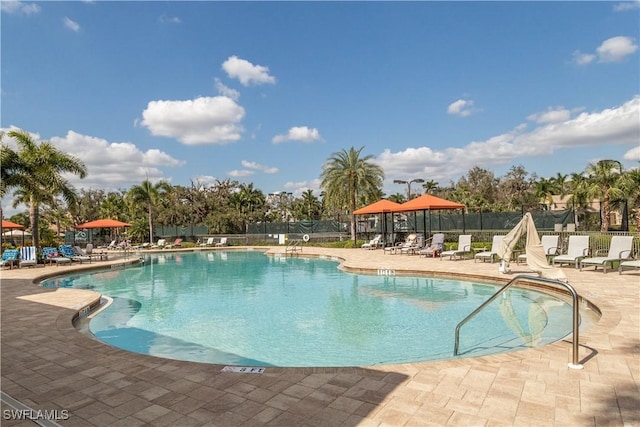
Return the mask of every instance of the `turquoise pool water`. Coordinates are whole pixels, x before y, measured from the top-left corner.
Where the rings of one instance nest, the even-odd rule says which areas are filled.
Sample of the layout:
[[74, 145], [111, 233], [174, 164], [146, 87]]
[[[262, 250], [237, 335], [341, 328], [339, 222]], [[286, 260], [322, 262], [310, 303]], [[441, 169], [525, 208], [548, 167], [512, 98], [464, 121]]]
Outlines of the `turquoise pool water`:
[[[366, 366], [453, 358], [455, 325], [494, 293], [497, 288], [486, 284], [444, 279], [378, 275], [355, 275], [338, 270], [336, 261], [295, 257], [270, 257], [258, 251], [203, 251], [199, 252], [148, 255], [143, 266], [48, 279], [42, 285], [92, 289], [112, 298], [114, 303], [91, 320], [90, 331], [101, 341], [126, 350], [173, 359], [241, 366]], [[461, 358], [516, 350], [557, 341], [571, 333], [572, 307], [554, 296], [527, 289], [514, 288], [493, 303], [462, 329], [460, 339]]]

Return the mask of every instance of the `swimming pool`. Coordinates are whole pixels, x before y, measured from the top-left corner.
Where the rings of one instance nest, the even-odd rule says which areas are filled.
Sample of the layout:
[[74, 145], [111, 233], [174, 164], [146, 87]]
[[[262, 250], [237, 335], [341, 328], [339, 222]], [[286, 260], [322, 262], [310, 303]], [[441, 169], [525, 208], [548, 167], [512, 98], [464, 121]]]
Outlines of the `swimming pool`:
[[[352, 274], [341, 271], [335, 261], [297, 257], [270, 257], [259, 251], [203, 251], [199, 252], [149, 255], [140, 267], [74, 275], [46, 280], [42, 285], [92, 289], [113, 298], [113, 304], [90, 321], [89, 329], [100, 341], [126, 350], [173, 359], [241, 366], [368, 366], [453, 358], [455, 325], [494, 293], [495, 286], [480, 283], [434, 278]], [[460, 358], [522, 349], [556, 341], [571, 333], [572, 311], [571, 305], [556, 297], [529, 289], [512, 288], [464, 327], [460, 336]]]

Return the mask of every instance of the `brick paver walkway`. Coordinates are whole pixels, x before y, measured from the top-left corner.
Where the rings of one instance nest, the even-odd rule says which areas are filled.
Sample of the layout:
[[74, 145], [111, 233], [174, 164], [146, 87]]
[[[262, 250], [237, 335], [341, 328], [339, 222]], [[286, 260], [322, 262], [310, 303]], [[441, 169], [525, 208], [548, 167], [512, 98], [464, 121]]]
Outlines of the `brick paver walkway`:
[[[2, 392], [31, 408], [58, 416], [57, 424], [68, 426], [206, 425], [225, 426], [408, 426], [448, 425], [471, 426], [511, 425], [560, 426], [640, 426], [640, 273], [565, 270], [571, 284], [603, 312], [599, 323], [580, 335], [580, 357], [585, 369], [573, 370], [566, 367], [571, 358], [571, 343], [564, 341], [536, 349], [481, 358], [363, 368], [267, 368], [263, 374], [244, 374], [221, 372], [221, 366], [168, 360], [125, 352], [108, 346], [79, 333], [72, 324], [72, 316], [93, 297], [89, 294], [73, 295], [75, 291], [44, 289], [34, 284], [32, 279], [70, 271], [72, 267], [51, 267], [1, 271], [1, 324]], [[346, 269], [359, 270], [393, 269], [397, 273], [405, 271], [506, 279], [497, 272], [497, 264], [427, 259], [404, 255], [386, 255], [381, 251], [304, 248], [302, 253], [341, 258]], [[3, 402], [3, 426], [34, 425], [29, 421], [11, 419], [11, 408]], [[271, 252], [281, 252], [283, 248], [272, 248]]]

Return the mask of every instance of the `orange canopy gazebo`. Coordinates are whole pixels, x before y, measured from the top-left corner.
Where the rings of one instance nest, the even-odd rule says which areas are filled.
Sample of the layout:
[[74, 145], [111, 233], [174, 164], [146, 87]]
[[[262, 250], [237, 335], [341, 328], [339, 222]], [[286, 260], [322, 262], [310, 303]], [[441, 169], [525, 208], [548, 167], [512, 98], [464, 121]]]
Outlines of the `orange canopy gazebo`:
[[[131, 224], [112, 219], [100, 219], [88, 222], [75, 226], [76, 229], [84, 229], [107, 228], [111, 228], [130, 227]], [[90, 234], [89, 241], [92, 241], [92, 235]]]
[[[464, 209], [465, 205], [437, 197], [430, 194], [424, 194], [424, 195], [408, 201], [399, 206], [394, 212], [411, 212], [422, 211], [424, 212], [429, 211], [429, 215], [431, 214], [431, 210], [441, 210]], [[426, 233], [426, 215], [423, 215], [424, 227]], [[429, 219], [429, 229], [431, 233], [431, 222]], [[464, 210], [463, 212], [463, 225], [464, 223]]]
[[25, 227], [21, 225], [7, 220], [2, 219], [2, 229], [6, 229], [4, 228], [11, 229], [22, 229]]
[[386, 226], [386, 213], [392, 213], [401, 206], [400, 204], [386, 199], [382, 199], [378, 201], [359, 209], [354, 211], [354, 215], [367, 215], [382, 214], [382, 234], [384, 235], [385, 241], [387, 241], [386, 237], [387, 233]]

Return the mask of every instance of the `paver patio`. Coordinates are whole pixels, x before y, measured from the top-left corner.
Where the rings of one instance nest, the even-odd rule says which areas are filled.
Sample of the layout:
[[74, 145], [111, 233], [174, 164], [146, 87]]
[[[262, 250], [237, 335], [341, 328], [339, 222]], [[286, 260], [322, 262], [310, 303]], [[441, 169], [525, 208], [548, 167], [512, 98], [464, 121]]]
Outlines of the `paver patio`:
[[[584, 370], [569, 369], [572, 344], [566, 340], [539, 348], [479, 358], [359, 368], [267, 368], [263, 374], [222, 373], [220, 365], [176, 361], [126, 352], [106, 345], [76, 331], [71, 318], [85, 305], [99, 296], [66, 289], [45, 289], [34, 284], [33, 280], [82, 268], [95, 268], [118, 260], [70, 267], [46, 267], [3, 270], [1, 274], [1, 324], [2, 392], [32, 409], [60, 416], [56, 423], [66, 426], [207, 425], [230, 426], [415, 426], [444, 425], [477, 426], [507, 425], [564, 426], [640, 426], [640, 272], [629, 271], [622, 274], [563, 269], [575, 289], [603, 312], [597, 325], [580, 333], [580, 356]], [[420, 258], [416, 256], [383, 254], [383, 250], [347, 250], [304, 247], [301, 255], [336, 257], [344, 260], [343, 267], [355, 271], [385, 269], [426, 274], [465, 275], [506, 280], [497, 270], [497, 264]], [[35, 425], [29, 420], [12, 419], [12, 408], [3, 402], [3, 426]], [[282, 253], [285, 248], [273, 247], [269, 252]], [[511, 265], [514, 270], [526, 271], [526, 266]]]

